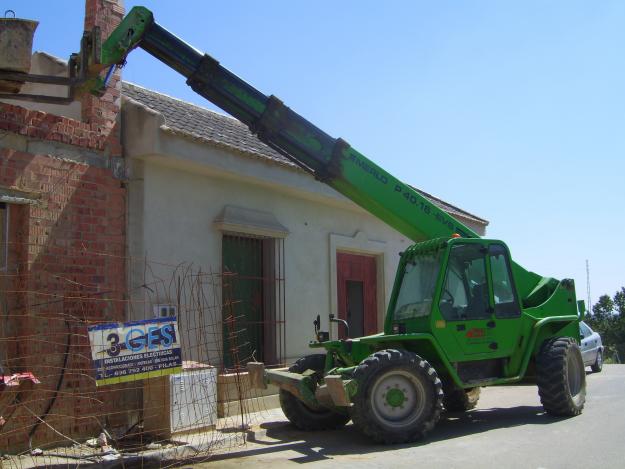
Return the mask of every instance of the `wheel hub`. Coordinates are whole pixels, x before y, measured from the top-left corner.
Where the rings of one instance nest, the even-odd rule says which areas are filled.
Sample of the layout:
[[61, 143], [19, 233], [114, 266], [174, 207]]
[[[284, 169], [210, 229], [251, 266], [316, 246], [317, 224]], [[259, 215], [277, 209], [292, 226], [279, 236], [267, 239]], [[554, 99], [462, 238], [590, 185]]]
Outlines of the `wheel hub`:
[[401, 428], [410, 425], [421, 416], [425, 409], [425, 390], [422, 384], [411, 373], [401, 370], [393, 370], [382, 375], [373, 386], [370, 394], [372, 410], [386, 426]]
[[401, 407], [406, 399], [406, 397], [402, 389], [394, 388], [389, 390], [386, 394], [386, 400], [389, 405], [393, 407]]

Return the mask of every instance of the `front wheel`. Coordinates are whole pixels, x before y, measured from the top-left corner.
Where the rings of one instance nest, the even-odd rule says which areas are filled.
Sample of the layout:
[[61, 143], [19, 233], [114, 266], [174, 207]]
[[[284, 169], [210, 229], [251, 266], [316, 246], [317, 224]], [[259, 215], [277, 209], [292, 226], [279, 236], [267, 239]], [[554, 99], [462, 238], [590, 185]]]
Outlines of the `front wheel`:
[[[344, 426], [350, 419], [349, 415], [336, 412], [330, 409], [321, 406], [313, 408], [303, 402], [286, 390], [280, 389], [279, 398], [281, 407], [285, 415], [292, 424], [299, 429], [310, 431], [335, 429]], [[325, 355], [321, 354], [314, 354], [302, 358], [298, 360], [289, 368], [289, 372], [302, 374], [308, 370], [316, 372], [311, 376], [317, 383], [321, 380], [325, 365]]]
[[544, 343], [536, 360], [537, 382], [540, 399], [546, 412], [556, 416], [572, 416], [580, 414], [585, 404], [586, 388], [585, 369], [580, 349], [576, 342], [570, 338], [554, 338]]
[[358, 384], [358, 390], [353, 399], [352, 418], [355, 426], [363, 433], [378, 442], [390, 444], [411, 442], [420, 439], [433, 429], [440, 417], [443, 395], [442, 384], [434, 369], [428, 362], [411, 352], [399, 350], [384, 350], [375, 353], [364, 360], [355, 370], [354, 377]]

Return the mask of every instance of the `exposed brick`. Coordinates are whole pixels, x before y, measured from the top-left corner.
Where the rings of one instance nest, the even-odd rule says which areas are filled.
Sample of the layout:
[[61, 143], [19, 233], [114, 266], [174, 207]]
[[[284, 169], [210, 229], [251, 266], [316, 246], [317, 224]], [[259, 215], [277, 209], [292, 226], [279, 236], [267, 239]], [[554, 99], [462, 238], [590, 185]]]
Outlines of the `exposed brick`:
[[[68, 118], [26, 109], [18, 106], [0, 103], [0, 129], [43, 140], [60, 141], [85, 148], [103, 148], [108, 136], [102, 134], [104, 127], [100, 126], [101, 132], [94, 131], [89, 124], [73, 120]], [[120, 139], [116, 138], [116, 142], [118, 145]], [[79, 139], [71, 138], [78, 135]], [[110, 137], [116, 137], [115, 133]], [[112, 117], [112, 110], [110, 116]]]
[[[16, 339], [2, 342], [8, 371], [31, 371], [43, 382], [28, 393], [24, 393], [6, 425], [0, 431], [0, 446], [5, 452], [28, 449], [28, 434], [37, 420], [21, 404], [36, 414], [42, 415], [51, 399], [62, 371], [68, 334], [71, 338], [71, 349], [61, 390], [46, 422], [61, 432], [74, 438], [84, 438], [100, 432], [95, 415], [109, 414], [111, 422], [124, 422], [127, 408], [137, 408], [138, 393], [129, 393], [130, 386], [112, 386], [102, 389], [95, 389], [91, 368], [90, 352], [86, 329], [88, 323], [125, 320], [124, 302], [126, 285], [124, 257], [126, 192], [109, 170], [52, 158], [43, 154], [35, 154], [0, 148], [0, 185], [41, 193], [41, 205], [10, 205], [9, 258], [9, 275], [0, 287], [8, 293], [6, 303], [11, 312], [3, 330]], [[106, 151], [103, 155], [122, 156], [117, 123], [120, 103], [120, 78], [118, 72], [102, 100], [88, 95], [82, 102], [83, 122], [0, 102], [0, 129], [22, 135], [31, 140], [63, 142], [77, 149]], [[85, 30], [99, 25], [105, 38], [123, 17], [123, 7], [113, 0], [86, 0]], [[45, 425], [38, 425], [32, 444], [45, 446], [60, 438]], [[83, 301], [82, 296], [105, 291], [110, 301]], [[83, 322], [65, 321], [67, 317], [81, 318]], [[58, 297], [66, 299], [62, 301], [50, 301]]]

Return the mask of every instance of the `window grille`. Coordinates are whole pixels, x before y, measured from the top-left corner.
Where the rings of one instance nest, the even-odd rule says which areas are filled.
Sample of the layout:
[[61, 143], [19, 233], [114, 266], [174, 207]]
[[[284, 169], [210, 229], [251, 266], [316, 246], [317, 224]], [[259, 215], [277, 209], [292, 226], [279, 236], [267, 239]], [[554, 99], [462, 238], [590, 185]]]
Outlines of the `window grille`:
[[269, 366], [283, 364], [286, 344], [285, 327], [285, 304], [284, 239], [225, 233], [222, 238], [223, 304], [222, 312], [223, 322], [223, 366], [225, 370], [242, 368], [248, 361], [263, 361]]

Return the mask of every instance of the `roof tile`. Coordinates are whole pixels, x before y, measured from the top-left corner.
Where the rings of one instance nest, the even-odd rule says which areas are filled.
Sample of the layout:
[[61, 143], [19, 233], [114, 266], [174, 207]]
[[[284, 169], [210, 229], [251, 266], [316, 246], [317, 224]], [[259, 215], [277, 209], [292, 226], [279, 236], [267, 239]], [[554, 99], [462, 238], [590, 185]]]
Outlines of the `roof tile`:
[[193, 137], [213, 142], [219, 145], [224, 145], [247, 153], [251, 153], [274, 161], [292, 166], [297, 166], [295, 164], [266, 145], [250, 132], [247, 126], [235, 119], [181, 100], [164, 95], [124, 81], [122, 94], [162, 114], [165, 120], [166, 126], [177, 133], [187, 134]]

